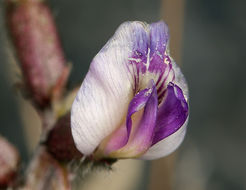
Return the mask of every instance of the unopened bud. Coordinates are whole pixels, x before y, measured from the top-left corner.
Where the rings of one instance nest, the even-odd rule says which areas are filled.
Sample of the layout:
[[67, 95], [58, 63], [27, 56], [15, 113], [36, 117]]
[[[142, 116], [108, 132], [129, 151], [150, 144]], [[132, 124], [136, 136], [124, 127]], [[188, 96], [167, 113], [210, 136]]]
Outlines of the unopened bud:
[[19, 159], [19, 155], [17, 151], [7, 140], [0, 136], [0, 188], [9, 186], [12, 184], [17, 172], [18, 168]]
[[39, 0], [6, 0], [7, 9], [6, 11], [7, 23], [10, 34], [23, 72], [23, 76], [27, 87], [34, 102], [41, 107], [47, 106], [51, 101], [51, 99], [61, 95], [64, 86], [66, 82], [69, 71], [69, 67], [67, 66], [58, 36], [53, 18], [49, 8], [45, 3]]
[[69, 161], [74, 159], [78, 159], [82, 158], [82, 154], [79, 152], [75, 146], [71, 131], [70, 124], [70, 113], [67, 114], [67, 115], [58, 120], [54, 127], [50, 132], [48, 136], [47, 142], [47, 148], [50, 153], [56, 158], [61, 161]]

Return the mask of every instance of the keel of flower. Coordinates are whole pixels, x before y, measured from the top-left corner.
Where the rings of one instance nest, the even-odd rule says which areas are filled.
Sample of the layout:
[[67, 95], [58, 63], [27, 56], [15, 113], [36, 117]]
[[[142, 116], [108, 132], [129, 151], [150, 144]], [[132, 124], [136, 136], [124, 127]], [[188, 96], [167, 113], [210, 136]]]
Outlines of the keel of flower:
[[157, 109], [158, 102], [157, 97], [157, 93], [154, 84], [151, 88], [147, 88], [137, 93], [135, 97], [131, 101], [129, 105], [126, 120], [121, 127], [116, 130], [102, 145], [99, 149], [106, 156], [117, 158], [122, 157], [120, 158], [129, 157], [136, 157], [142, 154], [147, 151], [150, 146], [152, 141], [151, 139], [153, 135], [152, 133], [156, 123]]
[[188, 115], [188, 90], [186, 82], [180, 70], [174, 61], [169, 55], [168, 44], [169, 37], [167, 25], [161, 21], [150, 25], [140, 22], [127, 22], [122, 24], [118, 29], [115, 34], [95, 57], [92, 62], [88, 73], [82, 84], [80, 89], [74, 101], [71, 112], [71, 124], [73, 137], [77, 148], [85, 155], [92, 155], [97, 158], [130, 158], [153, 159], [159, 158], [171, 153], [180, 145], [185, 135]]

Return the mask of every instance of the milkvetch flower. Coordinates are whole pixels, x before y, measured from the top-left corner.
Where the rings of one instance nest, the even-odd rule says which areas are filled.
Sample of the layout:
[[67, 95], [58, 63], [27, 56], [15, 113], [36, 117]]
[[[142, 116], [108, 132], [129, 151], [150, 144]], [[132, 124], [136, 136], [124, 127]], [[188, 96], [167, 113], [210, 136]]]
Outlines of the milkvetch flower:
[[159, 158], [171, 153], [181, 144], [185, 135], [188, 116], [188, 89], [184, 77], [179, 68], [170, 56], [168, 47], [169, 39], [168, 26], [162, 21], [148, 25], [148, 24], [136, 21], [134, 22], [126, 22], [121, 25], [113, 36], [93, 59], [89, 70], [81, 86], [73, 103], [71, 111], [71, 122], [72, 134], [77, 148], [85, 155], [92, 155], [97, 158], [130, 158], [153, 159]]

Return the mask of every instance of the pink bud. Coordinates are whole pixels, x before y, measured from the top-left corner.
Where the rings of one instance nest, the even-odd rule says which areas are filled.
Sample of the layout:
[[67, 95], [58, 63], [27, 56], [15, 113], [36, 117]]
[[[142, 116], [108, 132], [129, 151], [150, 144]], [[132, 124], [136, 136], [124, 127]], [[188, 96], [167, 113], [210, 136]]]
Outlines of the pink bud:
[[6, 187], [12, 184], [18, 168], [19, 159], [19, 155], [17, 151], [7, 140], [0, 136], [0, 188], [2, 187]]
[[28, 89], [34, 102], [41, 107], [43, 107], [49, 104], [52, 98], [56, 97], [61, 95], [64, 86], [66, 82], [69, 71], [69, 69], [66, 63], [58, 36], [53, 18], [47, 5], [41, 1], [37, 0], [21, 0], [13, 1], [10, 0], [6, 1], [7, 7], [6, 16], [8, 28], [22, 69], [25, 82]]

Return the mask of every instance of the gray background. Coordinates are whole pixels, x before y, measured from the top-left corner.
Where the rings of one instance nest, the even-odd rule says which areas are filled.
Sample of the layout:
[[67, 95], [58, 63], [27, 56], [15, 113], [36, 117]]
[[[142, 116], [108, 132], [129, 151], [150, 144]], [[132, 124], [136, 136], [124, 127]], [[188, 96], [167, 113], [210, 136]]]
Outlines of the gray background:
[[[187, 189], [194, 190], [202, 189], [217, 190], [241, 190], [246, 189], [246, 153], [245, 149], [246, 141], [246, 87], [245, 83], [246, 59], [245, 47], [246, 39], [246, 1], [214, 0], [187, 0], [185, 10], [182, 58], [183, 71], [189, 84], [190, 92], [190, 119], [188, 133], [184, 143], [180, 148], [180, 152], [176, 169], [177, 173], [175, 189], [183, 190]], [[88, 69], [90, 61], [114, 32], [119, 24], [127, 20], [141, 20], [151, 22], [160, 19], [160, 1], [134, 0], [108, 0], [104, 1], [88, 0], [51, 0], [50, 4], [55, 15], [62, 42], [64, 47], [67, 59], [73, 63], [73, 68], [69, 83], [70, 87], [81, 82]], [[0, 123], [0, 133], [8, 138], [20, 149], [24, 159], [28, 158], [25, 145], [16, 103], [11, 85], [8, 81], [6, 54], [5, 49], [6, 45], [2, 11], [2, 2], [1, 0], [0, 35]]]

